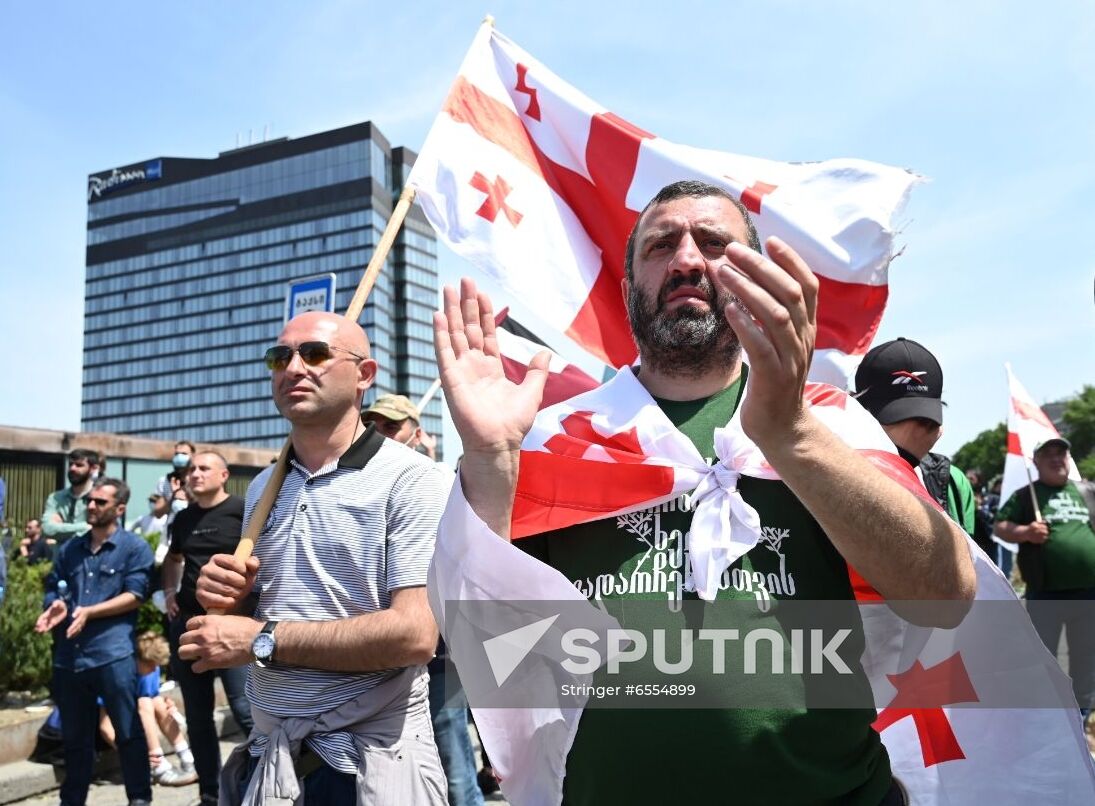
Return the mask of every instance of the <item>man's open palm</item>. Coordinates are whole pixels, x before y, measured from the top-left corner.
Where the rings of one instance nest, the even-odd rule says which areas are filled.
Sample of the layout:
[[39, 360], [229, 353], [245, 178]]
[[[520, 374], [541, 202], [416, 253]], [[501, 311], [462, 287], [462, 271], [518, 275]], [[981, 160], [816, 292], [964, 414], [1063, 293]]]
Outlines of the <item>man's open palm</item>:
[[485, 293], [478, 292], [472, 279], [462, 278], [459, 297], [451, 286], [444, 289], [443, 311], [434, 314], [434, 338], [438, 366], [446, 399], [465, 452], [488, 453], [516, 452], [531, 426], [542, 400], [550, 354], [545, 351], [533, 358], [526, 376], [520, 384], [513, 383], [505, 375], [496, 337], [494, 315], [489, 298]]

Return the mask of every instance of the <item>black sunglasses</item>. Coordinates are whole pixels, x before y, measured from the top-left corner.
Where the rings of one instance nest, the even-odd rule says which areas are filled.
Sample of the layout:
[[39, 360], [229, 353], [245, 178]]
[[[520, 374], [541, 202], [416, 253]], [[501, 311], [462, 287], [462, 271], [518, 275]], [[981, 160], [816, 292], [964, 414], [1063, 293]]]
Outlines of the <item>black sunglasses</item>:
[[298, 353], [305, 364], [309, 366], [317, 366], [332, 358], [332, 351], [337, 351], [349, 354], [360, 361], [368, 357], [359, 355], [349, 350], [320, 341], [311, 341], [302, 343], [298, 347], [294, 348], [285, 345], [276, 345], [266, 350], [263, 360], [270, 371], [281, 371], [287, 368], [292, 359], [294, 353]]
[[110, 505], [110, 500], [105, 498], [97, 497], [89, 497], [87, 500], [88, 504], [93, 503], [100, 507], [104, 507]]

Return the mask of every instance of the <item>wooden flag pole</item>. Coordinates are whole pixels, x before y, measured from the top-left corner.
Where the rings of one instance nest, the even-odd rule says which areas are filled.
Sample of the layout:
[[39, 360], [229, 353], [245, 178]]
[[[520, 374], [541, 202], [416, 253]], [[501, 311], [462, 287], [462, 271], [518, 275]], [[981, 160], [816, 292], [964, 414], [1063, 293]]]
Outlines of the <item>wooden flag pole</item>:
[[1041, 513], [1029, 466], [1023, 458], [1024, 464], [1028, 480], [1028, 488], [1032, 503], [1036, 521], [1040, 522], [1044, 521]]
[[418, 401], [416, 407], [420, 414], [436, 394], [441, 386], [441, 379], [437, 378]]
[[[401, 194], [372, 257], [344, 315], [353, 322], [359, 318], [371, 290], [415, 197], [415, 188], [407, 185]], [[263, 492], [252, 513], [247, 527], [234, 553], [235, 558], [246, 560], [253, 552], [256, 541], [272, 509], [288, 472], [288, 456], [291, 443], [287, 437]], [[221, 614], [210, 610], [211, 614], [217, 615]]]

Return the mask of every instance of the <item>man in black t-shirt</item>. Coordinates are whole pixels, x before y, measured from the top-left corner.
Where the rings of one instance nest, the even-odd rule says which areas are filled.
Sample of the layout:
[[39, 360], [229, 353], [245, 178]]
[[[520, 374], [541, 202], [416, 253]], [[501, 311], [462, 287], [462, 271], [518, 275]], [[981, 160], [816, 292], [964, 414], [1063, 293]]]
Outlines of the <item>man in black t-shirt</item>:
[[179, 638], [186, 630], [186, 623], [191, 617], [206, 614], [195, 595], [195, 587], [202, 567], [214, 553], [233, 553], [241, 535], [244, 506], [243, 500], [226, 492], [225, 487], [229, 474], [225, 458], [213, 451], [193, 455], [186, 482], [195, 502], [177, 514], [170, 526], [170, 549], [163, 566], [163, 582], [170, 625], [169, 633], [172, 650], [171, 668], [183, 695], [200, 790], [202, 804], [217, 804], [221, 762], [214, 721], [214, 677], [219, 675], [235, 719], [245, 733], [249, 733], [253, 724], [245, 692], [246, 666], [194, 673], [191, 662], [181, 660], [178, 655]]

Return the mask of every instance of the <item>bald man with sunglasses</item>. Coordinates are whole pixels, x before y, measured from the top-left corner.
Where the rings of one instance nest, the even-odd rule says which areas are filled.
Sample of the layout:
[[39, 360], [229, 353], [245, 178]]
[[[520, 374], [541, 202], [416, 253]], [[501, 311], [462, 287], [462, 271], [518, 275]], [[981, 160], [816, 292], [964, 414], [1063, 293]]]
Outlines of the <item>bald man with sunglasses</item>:
[[[354, 322], [331, 314], [310, 311], [291, 320], [266, 355], [275, 406], [291, 424], [289, 470], [274, 507], [261, 530], [254, 556], [243, 562], [227, 554], [213, 555], [197, 582], [197, 598], [205, 608], [234, 612], [254, 589], [259, 595], [254, 618], [236, 615], [195, 617], [180, 640], [179, 657], [194, 662], [194, 671], [250, 664], [247, 688], [256, 728], [225, 765], [220, 788], [221, 802], [252, 804], [283, 797], [309, 805], [402, 802], [445, 804], [445, 781], [431, 731], [425, 665], [432, 657], [438, 636], [424, 589], [436, 528], [452, 478], [442, 467], [392, 441], [360, 420], [361, 399], [378, 372], [364, 331]], [[271, 474], [268, 468], [252, 482], [246, 498], [245, 527]]]

